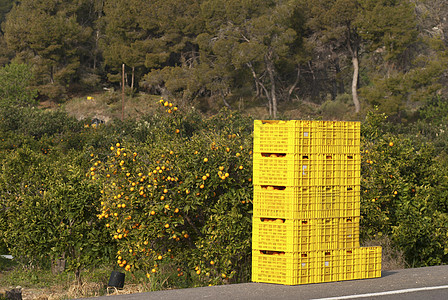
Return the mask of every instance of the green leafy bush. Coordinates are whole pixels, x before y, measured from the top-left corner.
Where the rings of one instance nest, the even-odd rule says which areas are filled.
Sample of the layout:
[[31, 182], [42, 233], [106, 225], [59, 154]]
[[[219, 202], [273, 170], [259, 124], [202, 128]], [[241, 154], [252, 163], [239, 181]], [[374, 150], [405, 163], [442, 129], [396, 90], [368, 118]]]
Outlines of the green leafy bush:
[[[180, 113], [168, 102], [163, 102], [167, 115], [158, 117], [158, 121], [146, 139], [151, 142], [139, 145], [123, 142], [110, 145], [108, 155], [104, 161], [93, 160], [90, 177], [103, 186], [101, 201], [102, 211], [98, 217], [108, 222], [105, 229], [118, 244], [117, 263], [127, 271], [145, 269], [148, 278], [155, 278], [165, 264], [176, 266], [179, 277], [195, 278], [201, 283], [218, 284], [228, 280], [245, 281], [249, 280], [252, 195], [251, 173], [252, 169], [250, 125], [251, 121], [227, 112], [217, 117], [202, 121], [191, 116]], [[190, 131], [191, 127], [199, 128], [197, 132]]]
[[363, 147], [361, 194], [361, 235], [363, 239], [371, 239], [383, 235], [390, 236], [395, 246], [403, 251], [408, 265], [415, 266], [435, 265], [447, 262], [448, 244], [446, 237], [448, 233], [448, 227], [446, 221], [448, 217], [447, 202], [447, 195], [444, 191], [447, 181], [446, 155], [440, 156], [431, 143], [422, 141], [414, 136], [397, 135], [382, 131], [379, 125], [386, 120], [384, 114], [370, 114], [364, 124], [362, 143]]

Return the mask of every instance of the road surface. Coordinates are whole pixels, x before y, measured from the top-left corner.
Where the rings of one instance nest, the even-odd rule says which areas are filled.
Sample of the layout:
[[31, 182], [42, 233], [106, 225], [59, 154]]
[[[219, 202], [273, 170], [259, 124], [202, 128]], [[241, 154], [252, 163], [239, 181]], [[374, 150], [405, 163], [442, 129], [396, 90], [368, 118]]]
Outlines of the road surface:
[[169, 300], [203, 299], [222, 300], [236, 299], [253, 300], [273, 299], [280, 300], [306, 300], [310, 299], [331, 300], [355, 299], [394, 300], [418, 300], [448, 300], [448, 265], [391, 271], [383, 271], [381, 278], [304, 285], [290, 286], [260, 283], [249, 283], [185, 289], [150, 292], [137, 294], [112, 295], [86, 299], [107, 300], [142, 300], [146, 299]]

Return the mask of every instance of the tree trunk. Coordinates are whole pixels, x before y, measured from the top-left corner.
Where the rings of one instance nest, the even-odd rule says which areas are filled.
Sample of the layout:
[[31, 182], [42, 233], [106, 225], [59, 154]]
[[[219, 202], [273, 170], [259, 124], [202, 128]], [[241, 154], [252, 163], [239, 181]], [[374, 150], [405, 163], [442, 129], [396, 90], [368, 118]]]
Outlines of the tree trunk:
[[53, 275], [56, 275], [61, 273], [65, 271], [66, 265], [65, 253], [62, 253], [62, 254], [60, 257], [52, 259], [51, 264], [51, 271]]
[[335, 69], [336, 71], [335, 78], [337, 86], [337, 94], [343, 94], [345, 93], [345, 89], [343, 80], [341, 78], [341, 70], [339, 62], [339, 60], [337, 60], [335, 64]]
[[133, 65], [132, 69], [131, 84], [131, 90], [133, 90], [134, 86], [135, 72], [135, 68]]
[[80, 267], [77, 267], [75, 271], [75, 276], [77, 284], [80, 286], [82, 285], [81, 274], [81, 272]]
[[277, 104], [276, 91], [275, 78], [274, 74], [273, 67], [270, 63], [267, 67], [271, 83], [270, 100], [271, 98], [272, 108], [272, 115], [271, 115], [275, 120], [277, 113]]
[[353, 55], [352, 59], [353, 69], [352, 88], [352, 94], [353, 102], [355, 106], [355, 111], [357, 114], [360, 110], [360, 103], [358, 97], [357, 88], [358, 84], [359, 68], [359, 64], [358, 57], [357, 55]]
[[251, 63], [249, 62], [250, 63], [246, 63], [247, 67], [251, 70], [253, 77], [259, 88], [261, 88], [264, 92], [268, 100], [269, 114], [271, 117], [273, 113], [273, 104], [271, 100], [271, 95], [267, 89], [264, 85], [260, 80], [255, 71]]
[[316, 78], [311, 61], [308, 61], [308, 67], [312, 76], [312, 83], [311, 94], [312, 98], [318, 98], [319, 92], [319, 88], [316, 83]]
[[300, 78], [300, 74], [301, 70], [300, 71], [300, 66], [298, 63], [297, 68], [297, 75], [295, 81], [290, 87], [288, 91], [288, 96], [287, 101], [289, 101], [291, 97], [291, 95], [294, 91], [299, 82]]

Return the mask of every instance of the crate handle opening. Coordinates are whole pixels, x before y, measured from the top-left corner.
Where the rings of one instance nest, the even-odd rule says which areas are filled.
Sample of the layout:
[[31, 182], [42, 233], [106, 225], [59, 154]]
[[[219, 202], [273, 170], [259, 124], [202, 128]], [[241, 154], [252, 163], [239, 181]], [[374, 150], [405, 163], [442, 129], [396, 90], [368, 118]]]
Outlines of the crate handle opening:
[[261, 120], [261, 123], [264, 124], [276, 124], [274, 125], [281, 124], [285, 124], [288, 122], [286, 121], [270, 120]]
[[347, 187], [347, 191], [350, 191], [354, 189], [351, 187]]
[[306, 225], [307, 223], [308, 225], [308, 221], [302, 221], [302, 224]]
[[284, 255], [285, 253], [286, 252], [280, 251], [274, 251], [264, 250], [260, 250], [260, 254], [269, 255]]
[[302, 159], [309, 159], [308, 155], [304, 155], [303, 154]]
[[326, 158], [327, 159], [332, 159], [332, 156], [331, 155], [327, 155]]
[[352, 155], [348, 155], [347, 158], [349, 159], [353, 159], [353, 156]]
[[285, 223], [286, 219], [272, 218], [260, 218], [260, 221], [263, 222], [269, 222], [281, 224]]
[[285, 157], [286, 155], [286, 153], [261, 153], [262, 157], [270, 157], [270, 158]]
[[270, 191], [273, 190], [285, 190], [286, 188], [286, 186], [274, 186], [262, 185], [261, 187], [262, 189], [266, 189]]

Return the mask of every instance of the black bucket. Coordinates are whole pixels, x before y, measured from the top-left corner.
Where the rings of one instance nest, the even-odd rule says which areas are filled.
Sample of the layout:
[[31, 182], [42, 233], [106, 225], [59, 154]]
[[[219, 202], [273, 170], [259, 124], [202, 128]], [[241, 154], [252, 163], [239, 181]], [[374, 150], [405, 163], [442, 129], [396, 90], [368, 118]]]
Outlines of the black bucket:
[[112, 271], [111, 275], [109, 280], [108, 287], [114, 287], [120, 289], [122, 289], [124, 285], [125, 275], [124, 273], [118, 272], [116, 271]]

